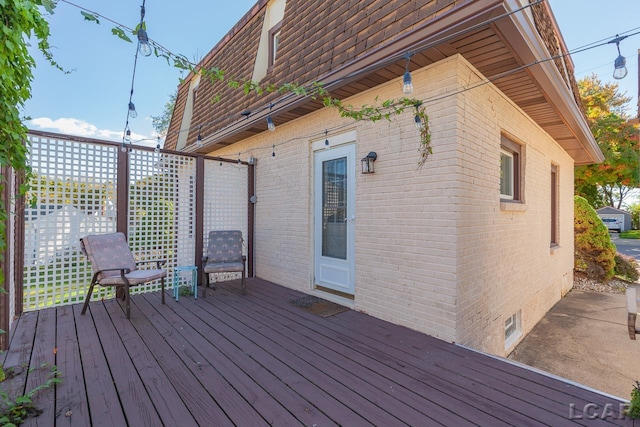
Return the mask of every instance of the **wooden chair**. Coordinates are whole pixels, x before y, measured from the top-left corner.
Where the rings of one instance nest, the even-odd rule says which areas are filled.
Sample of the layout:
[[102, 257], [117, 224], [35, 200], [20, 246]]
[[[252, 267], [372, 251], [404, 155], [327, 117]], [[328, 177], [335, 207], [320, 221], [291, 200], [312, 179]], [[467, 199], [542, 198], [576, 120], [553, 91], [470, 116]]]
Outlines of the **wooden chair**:
[[[211, 231], [209, 234], [207, 253], [203, 258], [203, 266], [204, 282], [207, 288], [210, 286], [209, 279], [209, 273], [234, 272], [241, 272], [242, 276], [241, 281], [241, 288], [242, 294], [246, 294], [245, 281], [245, 264], [246, 258], [242, 253], [243, 240], [241, 231], [237, 230], [227, 230], [225, 231]], [[206, 297], [206, 288], [203, 291], [203, 297]]]
[[638, 312], [640, 312], [640, 294], [638, 285], [628, 285], [626, 292], [627, 301], [628, 321], [628, 330], [630, 339], [636, 340], [636, 334], [640, 333], [640, 330], [636, 329], [636, 320]]
[[[91, 262], [93, 277], [84, 304], [81, 314], [85, 314], [95, 285], [108, 286], [114, 286], [118, 289], [122, 289], [122, 298], [125, 303], [125, 311], [127, 319], [130, 318], [130, 287], [159, 279], [161, 280], [161, 287], [162, 303], [165, 303], [164, 289], [167, 272], [160, 267], [167, 262], [163, 260], [154, 260], [135, 262], [133, 255], [129, 247], [124, 234], [120, 232], [105, 234], [89, 235], [80, 239], [81, 248]], [[156, 269], [138, 269], [137, 266], [146, 263], [156, 263]]]

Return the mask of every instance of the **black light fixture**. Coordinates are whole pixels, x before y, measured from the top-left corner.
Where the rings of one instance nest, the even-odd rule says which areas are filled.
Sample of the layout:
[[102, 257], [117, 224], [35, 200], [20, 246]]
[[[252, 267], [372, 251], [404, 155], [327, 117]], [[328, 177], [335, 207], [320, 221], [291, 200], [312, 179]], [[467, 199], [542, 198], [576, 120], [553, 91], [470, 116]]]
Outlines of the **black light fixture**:
[[618, 57], [614, 60], [614, 67], [613, 78], [618, 80], [623, 78], [627, 75], [628, 71], [626, 67], [626, 61], [625, 57], [621, 55], [620, 50], [619, 43], [623, 40], [629, 36], [619, 36], [617, 34], [615, 38], [607, 43], [615, 43], [617, 48], [618, 53]]
[[134, 118], [136, 118], [138, 114], [137, 113], [134, 103], [131, 100], [128, 105], [128, 111], [129, 117]]
[[374, 163], [377, 158], [377, 154], [374, 152], [369, 152], [365, 157], [361, 159], [362, 173], [363, 174], [370, 174], [375, 172], [374, 167]]
[[412, 94], [413, 90], [412, 77], [410, 71], [409, 72], [410, 59], [413, 55], [413, 53], [409, 52], [402, 57], [407, 60], [405, 70], [403, 77], [403, 93], [406, 95]]
[[270, 104], [269, 109], [269, 113], [266, 120], [267, 122], [267, 126], [268, 130], [272, 132], [275, 131], [276, 127], [274, 122], [271, 116], [271, 111], [273, 104]]

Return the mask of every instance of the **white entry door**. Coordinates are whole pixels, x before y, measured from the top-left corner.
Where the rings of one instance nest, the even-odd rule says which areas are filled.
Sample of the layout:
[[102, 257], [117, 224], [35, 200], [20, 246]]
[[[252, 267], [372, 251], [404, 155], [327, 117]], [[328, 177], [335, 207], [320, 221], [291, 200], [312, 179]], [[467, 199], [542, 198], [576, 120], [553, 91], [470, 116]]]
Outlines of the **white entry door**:
[[324, 287], [349, 294], [354, 294], [355, 268], [354, 258], [355, 214], [355, 143], [315, 152], [314, 175], [314, 194], [315, 284]]

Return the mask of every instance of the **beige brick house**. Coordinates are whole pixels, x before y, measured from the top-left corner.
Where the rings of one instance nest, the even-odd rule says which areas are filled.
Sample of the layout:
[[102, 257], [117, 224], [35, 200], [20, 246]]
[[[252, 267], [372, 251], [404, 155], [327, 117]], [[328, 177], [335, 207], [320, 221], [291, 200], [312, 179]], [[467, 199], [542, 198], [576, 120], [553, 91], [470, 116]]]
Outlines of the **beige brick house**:
[[[255, 274], [260, 277], [444, 339], [505, 356], [572, 286], [573, 254], [573, 165], [600, 162], [603, 158], [583, 116], [569, 56], [548, 4], [523, 0], [430, 1], [382, 0], [333, 2], [302, 0], [260, 0], [199, 64], [206, 69], [217, 67], [238, 80], [273, 84], [322, 82], [331, 95], [355, 107], [403, 97], [403, 73], [410, 70], [414, 91], [408, 96], [422, 101], [429, 120], [433, 152], [422, 168], [418, 168], [420, 137], [411, 111], [376, 122], [347, 119], [312, 97], [287, 93], [245, 94], [203, 74], [192, 73], [181, 83], [165, 147], [186, 152], [256, 159]], [[374, 173], [362, 174], [361, 161], [370, 151], [377, 154]], [[277, 125], [274, 132], [267, 131], [267, 116]]]

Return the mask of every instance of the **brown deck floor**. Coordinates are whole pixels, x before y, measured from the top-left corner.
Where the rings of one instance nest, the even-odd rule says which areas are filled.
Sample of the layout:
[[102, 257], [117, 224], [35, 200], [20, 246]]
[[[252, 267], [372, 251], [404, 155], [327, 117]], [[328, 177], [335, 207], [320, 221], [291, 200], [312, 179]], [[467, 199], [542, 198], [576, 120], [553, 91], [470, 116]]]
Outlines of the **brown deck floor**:
[[80, 316], [80, 304], [22, 314], [12, 333], [9, 351], [4, 355], [5, 366], [25, 367], [21, 373], [2, 384], [12, 392], [30, 390], [45, 381], [51, 365], [58, 366], [63, 382], [36, 395], [36, 405], [45, 411], [24, 425], [61, 426], [252, 426], [269, 425], [346, 426], [517, 425], [632, 425], [632, 421], [621, 418], [619, 401], [585, 389], [351, 310], [323, 319], [287, 302], [301, 293], [258, 279], [249, 279], [247, 295], [240, 295], [234, 282], [224, 284], [204, 298], [182, 297], [176, 303], [167, 292], [166, 305], [161, 305], [159, 293], [132, 296], [131, 321], [126, 319], [118, 301], [93, 302], [85, 316]]

